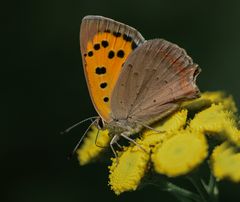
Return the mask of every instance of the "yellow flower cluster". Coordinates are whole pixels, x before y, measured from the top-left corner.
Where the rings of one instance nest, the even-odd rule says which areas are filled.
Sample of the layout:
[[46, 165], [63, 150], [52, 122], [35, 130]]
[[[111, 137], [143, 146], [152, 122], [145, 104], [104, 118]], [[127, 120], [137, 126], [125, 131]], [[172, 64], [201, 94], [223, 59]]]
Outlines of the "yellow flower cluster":
[[86, 138], [85, 138], [83, 143], [81, 147], [76, 151], [80, 165], [84, 165], [96, 159], [103, 150], [103, 148], [108, 146], [110, 141], [110, 137], [108, 135], [108, 131], [106, 130], [102, 131], [100, 130], [97, 138], [98, 129], [95, 126], [91, 128], [91, 129], [88, 133]]
[[225, 179], [223, 178], [228, 178], [236, 182], [240, 182], [240, 153], [235, 150], [236, 149], [232, 147], [226, 142], [225, 142], [215, 148], [211, 157], [212, 159], [211, 164], [212, 162], [212, 168], [214, 173], [218, 180]]
[[127, 190], [136, 190], [139, 184], [147, 169], [147, 167], [149, 160], [150, 155], [146, 152], [140, 149], [135, 145], [136, 146], [125, 148], [119, 155], [120, 160], [119, 164], [115, 158], [113, 160], [112, 166], [109, 167], [110, 171], [110, 173], [109, 177], [110, 181], [109, 183], [111, 187], [116, 194], [119, 194]]
[[[110, 171], [109, 180], [109, 184], [112, 190], [117, 194], [127, 191], [136, 190], [145, 174], [153, 167], [155, 172], [170, 177], [185, 175], [191, 172], [204, 162], [210, 156], [209, 160], [212, 171], [216, 178], [220, 180], [226, 178], [236, 182], [240, 182], [240, 153], [235, 149], [240, 146], [240, 131], [238, 130], [236, 114], [237, 109], [232, 97], [228, 96], [221, 92], [205, 92], [200, 98], [183, 103], [180, 109], [169, 117], [151, 126], [156, 130], [144, 130], [138, 139], [136, 139], [137, 145], [131, 144], [118, 153], [118, 159], [112, 157], [112, 165], [108, 167]], [[79, 160], [81, 165], [85, 164], [96, 158], [102, 150], [95, 146], [95, 141], [97, 130], [98, 129], [94, 128], [89, 134], [81, 148], [77, 151]], [[217, 139], [221, 145], [216, 147], [213, 152], [209, 151], [207, 137]], [[99, 140], [101, 136], [101, 145], [109, 145], [108, 131], [101, 131], [99, 135]], [[159, 134], [157, 131], [161, 131]]]
[[154, 165], [156, 171], [161, 174], [164, 174], [170, 177], [173, 177], [185, 174], [192, 170], [202, 162], [206, 157], [208, 153], [208, 148], [205, 137], [200, 133], [193, 133], [188, 130], [183, 130], [178, 132], [178, 134], [169, 139], [162, 144], [159, 144], [155, 150], [152, 155], [152, 161]]

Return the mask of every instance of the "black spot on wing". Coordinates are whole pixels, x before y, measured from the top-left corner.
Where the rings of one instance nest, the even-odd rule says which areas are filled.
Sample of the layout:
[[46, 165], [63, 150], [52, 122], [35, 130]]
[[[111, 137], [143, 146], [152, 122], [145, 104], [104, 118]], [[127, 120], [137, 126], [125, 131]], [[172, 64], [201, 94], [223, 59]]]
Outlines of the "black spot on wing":
[[108, 58], [111, 59], [115, 56], [115, 55], [114, 51], [110, 50], [112, 51], [109, 51]]
[[136, 43], [133, 41], [131, 45], [132, 50], [133, 50], [138, 47]]
[[104, 40], [101, 42], [101, 45], [105, 48], [109, 46], [109, 45], [108, 41]]
[[109, 100], [109, 98], [108, 97], [104, 97], [103, 101], [106, 102], [110, 101]]
[[113, 35], [116, 37], [120, 37], [121, 35], [121, 33], [119, 32], [115, 32], [114, 30]]
[[95, 72], [97, 73], [95, 74], [102, 75], [100, 74], [105, 74], [106, 72], [106, 68], [104, 67], [97, 67]]
[[124, 51], [123, 50], [119, 50], [117, 53], [117, 55], [119, 58], [123, 58], [124, 56]]
[[101, 49], [100, 48], [100, 43], [99, 45], [98, 43], [94, 45], [94, 49], [97, 50]]
[[105, 82], [104, 82], [100, 84], [100, 87], [103, 89], [107, 87], [107, 83]]
[[93, 55], [93, 51], [89, 51], [88, 54], [89, 57], [92, 57]]
[[129, 42], [133, 41], [132, 40], [132, 37], [125, 34], [123, 34], [123, 39]]

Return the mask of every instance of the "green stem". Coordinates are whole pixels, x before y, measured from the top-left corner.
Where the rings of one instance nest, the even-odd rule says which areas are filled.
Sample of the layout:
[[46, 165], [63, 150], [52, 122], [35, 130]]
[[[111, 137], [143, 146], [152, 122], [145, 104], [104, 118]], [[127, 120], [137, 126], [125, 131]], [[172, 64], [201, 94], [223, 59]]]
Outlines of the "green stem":
[[180, 187], [170, 182], [167, 182], [167, 188], [164, 190], [174, 194], [175, 196], [179, 196], [191, 199], [197, 202], [201, 202], [202, 201], [200, 197], [196, 194], [190, 191]]
[[[161, 190], [166, 191], [174, 195], [179, 201], [184, 202], [192, 201], [198, 202], [202, 202], [201, 198], [196, 194], [190, 191], [180, 187], [170, 182], [166, 181], [162, 181], [161, 184], [161, 185], [153, 183], [146, 183], [149, 185], [153, 185], [159, 187]], [[190, 198], [191, 200], [189, 200]]]
[[208, 191], [207, 191], [198, 177], [199, 176], [190, 175], [192, 176], [187, 176], [187, 177], [196, 189], [198, 192], [200, 196], [202, 201], [204, 202], [208, 202], [209, 200], [209, 196]]
[[208, 192], [210, 196], [211, 200], [211, 201], [216, 202], [218, 201], [218, 190], [217, 183], [215, 177], [211, 174], [210, 173], [210, 177], [208, 185]]

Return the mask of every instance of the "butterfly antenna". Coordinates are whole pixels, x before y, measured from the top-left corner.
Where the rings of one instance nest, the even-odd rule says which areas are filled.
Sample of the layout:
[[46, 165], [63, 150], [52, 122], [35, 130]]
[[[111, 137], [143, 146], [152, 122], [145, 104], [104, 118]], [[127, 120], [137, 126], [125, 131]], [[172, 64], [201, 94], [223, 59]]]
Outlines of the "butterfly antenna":
[[85, 136], [93, 124], [96, 124], [94, 123], [98, 120], [96, 120], [92, 122], [88, 127], [80, 139], [77, 143], [73, 150], [68, 157], [68, 159], [72, 159], [71, 158], [75, 153], [82, 141]]
[[92, 116], [94, 117], [90, 117], [83, 120], [73, 125], [65, 130], [61, 132], [61, 134], [65, 134], [72, 130], [72, 129], [85, 122], [89, 120], [96, 119], [99, 117], [97, 116]]
[[161, 131], [157, 130], [154, 128], [150, 126], [145, 124], [142, 122], [138, 120], [135, 120], [136, 122], [146, 128], [154, 131], [158, 133], [163, 133], [166, 131]]

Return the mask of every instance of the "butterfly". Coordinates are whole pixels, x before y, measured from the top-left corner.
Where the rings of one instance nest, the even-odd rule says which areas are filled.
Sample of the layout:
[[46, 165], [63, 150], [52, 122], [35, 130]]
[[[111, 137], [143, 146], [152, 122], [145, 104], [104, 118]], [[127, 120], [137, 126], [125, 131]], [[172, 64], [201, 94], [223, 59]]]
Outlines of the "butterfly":
[[142, 129], [174, 112], [179, 108], [182, 101], [193, 99], [199, 97], [200, 92], [196, 84], [196, 77], [200, 73], [200, 69], [187, 54], [186, 51], [175, 44], [162, 39], [145, 40], [141, 34], [134, 28], [120, 22], [105, 17], [89, 15], [83, 18], [80, 30], [80, 45], [84, 72], [92, 102], [100, 118], [96, 120], [99, 124], [100, 128], [108, 129], [111, 138], [110, 146], [116, 156], [113, 145], [122, 137], [134, 142], [129, 136], [142, 130]]

